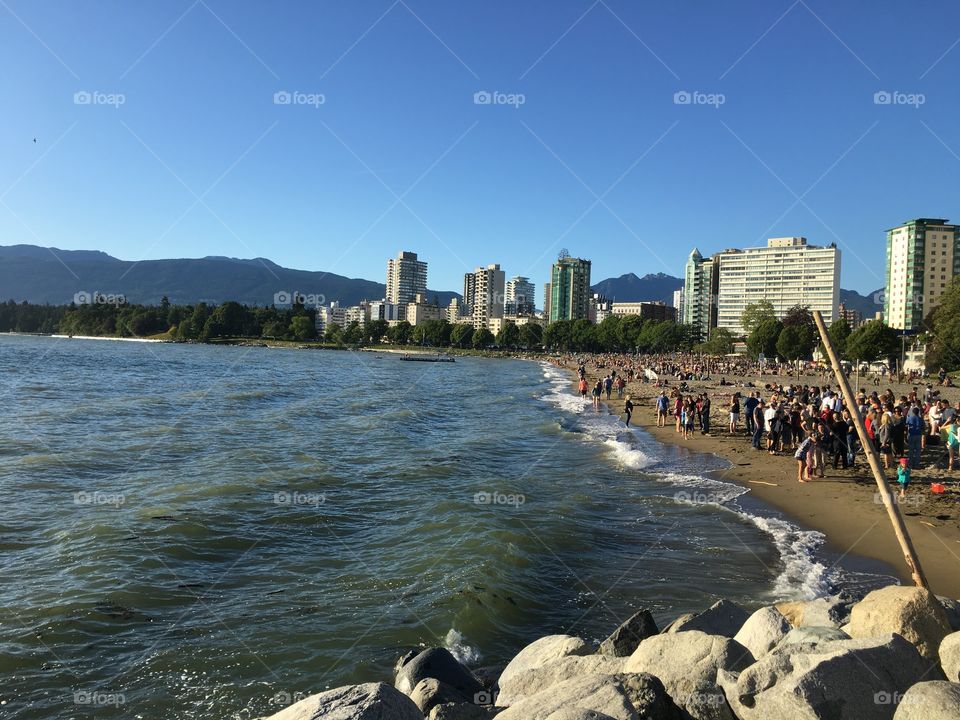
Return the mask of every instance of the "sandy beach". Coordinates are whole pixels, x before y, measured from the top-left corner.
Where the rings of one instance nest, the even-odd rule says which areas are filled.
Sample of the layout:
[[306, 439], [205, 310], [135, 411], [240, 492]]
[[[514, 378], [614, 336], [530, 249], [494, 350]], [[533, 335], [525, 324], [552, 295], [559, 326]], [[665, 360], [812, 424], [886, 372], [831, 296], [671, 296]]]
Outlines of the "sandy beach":
[[[732, 392], [760, 389], [774, 377], [735, 378], [737, 385], [719, 386], [720, 379], [687, 382], [690, 393], [708, 392], [712, 403], [710, 436], [697, 433], [685, 441], [672, 423], [664, 428], [657, 427], [654, 401], [660, 390], [652, 384], [630, 381], [625, 390], [636, 406], [631, 424], [644, 429], [659, 441], [721, 456], [731, 463], [730, 469], [714, 474], [714, 478], [748, 487], [752, 496], [780, 510], [802, 526], [825, 534], [828, 550], [840, 556], [853, 554], [887, 563], [904, 584], [913, 584], [870, 470], [860, 454], [856, 470], [826, 469], [825, 477], [802, 484], [796, 481], [796, 463], [791, 454], [772, 456], [752, 448], [741, 417], [740, 432], [733, 437], [727, 433], [727, 408]], [[941, 445], [928, 445], [922, 456], [923, 470], [913, 471], [911, 487], [900, 508], [931, 588], [937, 594], [960, 599], [960, 471], [947, 472], [945, 450]], [[898, 396], [907, 393], [914, 385], [885, 382], [878, 386], [865, 386], [868, 392], [892, 387]], [[585, 366], [590, 387], [609, 371], [589, 363]], [[960, 398], [960, 388], [941, 388], [941, 395], [955, 404]], [[614, 394], [606, 403], [613, 414], [621, 414], [623, 401]], [[825, 382], [835, 385], [834, 378], [802, 377], [800, 383], [821, 385]], [[937, 496], [928, 489], [931, 481], [945, 482], [947, 493]], [[890, 469], [887, 478], [894, 486], [895, 469]], [[576, 365], [569, 365], [572, 376], [576, 380]]]

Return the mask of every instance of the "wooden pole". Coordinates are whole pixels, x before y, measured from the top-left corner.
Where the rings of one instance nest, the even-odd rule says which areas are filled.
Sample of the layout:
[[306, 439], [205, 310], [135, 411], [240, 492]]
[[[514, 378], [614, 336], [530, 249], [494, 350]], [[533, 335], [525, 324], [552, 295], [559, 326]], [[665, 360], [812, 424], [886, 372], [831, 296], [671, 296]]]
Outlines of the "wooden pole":
[[919, 587], [929, 589], [927, 581], [922, 569], [903, 519], [890, 491], [885, 475], [881, 467], [877, 451], [868, 435], [850, 386], [849, 381], [843, 371], [824, 322], [820, 311], [814, 311], [813, 316], [834, 371], [836, 378], [848, 407], [869, 464], [873, 473], [882, 499], [915, 584]]

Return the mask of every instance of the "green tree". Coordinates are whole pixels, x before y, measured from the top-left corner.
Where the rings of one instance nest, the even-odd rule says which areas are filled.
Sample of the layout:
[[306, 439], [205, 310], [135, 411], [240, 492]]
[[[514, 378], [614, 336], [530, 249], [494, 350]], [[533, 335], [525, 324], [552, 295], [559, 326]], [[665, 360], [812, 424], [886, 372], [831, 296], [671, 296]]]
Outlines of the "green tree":
[[783, 358], [793, 361], [809, 358], [815, 342], [815, 337], [809, 326], [804, 324], [793, 324], [784, 326], [779, 335], [776, 342], [776, 352]]
[[570, 321], [566, 320], [559, 320], [549, 324], [544, 330], [543, 335], [543, 344], [550, 349], [558, 349], [564, 351], [570, 350], [572, 345], [571, 336], [572, 325]]
[[343, 342], [350, 345], [358, 345], [362, 343], [364, 338], [363, 326], [357, 321], [351, 321], [343, 332]]
[[523, 348], [529, 350], [539, 350], [543, 344], [543, 330], [542, 326], [536, 323], [525, 323], [520, 330], [520, 343]]
[[897, 355], [900, 348], [900, 340], [895, 332], [881, 321], [874, 320], [866, 323], [851, 333], [847, 339], [846, 345], [847, 355], [849, 359], [871, 362], [888, 359]]
[[756, 357], [762, 354], [769, 358], [771, 358], [776, 355], [776, 344], [783, 327], [782, 323], [774, 318], [768, 318], [757, 325], [747, 338], [747, 348], [751, 356]]
[[277, 339], [285, 337], [287, 332], [287, 328], [282, 321], [273, 321], [263, 326], [262, 337], [266, 338]]
[[697, 351], [713, 355], [724, 355], [732, 353], [735, 339], [733, 335], [728, 329], [716, 327], [711, 333], [709, 340], [696, 346]]
[[634, 315], [628, 315], [621, 318], [618, 327], [618, 341], [619, 345], [624, 351], [633, 352], [637, 346], [638, 342], [644, 323], [641, 317]]
[[387, 333], [388, 327], [388, 322], [380, 319], [369, 321], [364, 324], [364, 331], [365, 341], [378, 344]]
[[457, 323], [451, 328], [450, 337], [450, 343], [457, 347], [462, 348], [471, 344], [472, 338], [474, 331], [472, 325], [465, 323]]
[[620, 316], [610, 314], [596, 326], [596, 340], [599, 348], [605, 351], [612, 352], [619, 351], [625, 348], [621, 341], [620, 327], [622, 320]]
[[517, 325], [513, 323], [505, 323], [496, 336], [496, 343], [498, 347], [513, 349], [519, 345], [521, 333]]
[[472, 340], [473, 347], [477, 349], [484, 349], [494, 344], [495, 340], [494, 335], [485, 327], [477, 330], [473, 333]]
[[766, 300], [760, 300], [748, 304], [743, 311], [741, 317], [741, 325], [745, 335], [749, 337], [764, 321], [773, 320], [777, 320], [773, 304]]
[[408, 321], [404, 320], [388, 328], [387, 335], [388, 339], [391, 343], [403, 345], [408, 344], [411, 338], [412, 332], [412, 327]]
[[596, 349], [596, 326], [584, 317], [573, 321], [571, 328], [571, 343], [574, 350], [581, 351], [591, 351]]
[[[846, 348], [848, 338], [851, 333], [850, 327], [844, 318], [838, 318], [832, 322], [828, 329], [828, 334], [839, 358], [847, 357]], [[826, 357], [826, 349], [821, 341], [819, 347], [820, 356]]]
[[936, 370], [942, 367], [952, 371], [960, 366], [960, 275], [953, 280], [947, 291], [942, 295], [940, 304], [930, 313], [926, 325], [930, 330], [927, 344], [926, 361], [927, 367]]
[[294, 317], [291, 321], [289, 328], [290, 334], [296, 339], [301, 341], [316, 338], [316, 330], [314, 321], [308, 316], [301, 315]]

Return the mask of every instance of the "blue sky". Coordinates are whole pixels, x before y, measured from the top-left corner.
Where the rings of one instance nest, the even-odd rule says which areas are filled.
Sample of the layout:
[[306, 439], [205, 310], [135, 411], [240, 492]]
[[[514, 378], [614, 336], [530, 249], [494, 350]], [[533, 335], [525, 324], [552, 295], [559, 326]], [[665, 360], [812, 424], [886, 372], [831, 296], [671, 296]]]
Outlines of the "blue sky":
[[[815, 244], [837, 243], [843, 251], [842, 286], [867, 292], [883, 285], [884, 230], [913, 216], [960, 218], [960, 97], [960, 6], [941, 2], [762, 0], [720, 3], [568, 0], [496, 1], [382, 0], [279, 2], [165, 0], [161, 2], [0, 1], [0, 93], [0, 244], [29, 243], [72, 249], [100, 249], [123, 259], [205, 256], [267, 257], [282, 265], [382, 280], [386, 258], [405, 248], [428, 260], [431, 288], [460, 289], [463, 271], [492, 261], [541, 285], [559, 248], [593, 260], [595, 280], [627, 272], [680, 274], [694, 244], [703, 252], [762, 244], [768, 236], [803, 235]], [[475, 103], [477, 92], [500, 93], [491, 103]]]

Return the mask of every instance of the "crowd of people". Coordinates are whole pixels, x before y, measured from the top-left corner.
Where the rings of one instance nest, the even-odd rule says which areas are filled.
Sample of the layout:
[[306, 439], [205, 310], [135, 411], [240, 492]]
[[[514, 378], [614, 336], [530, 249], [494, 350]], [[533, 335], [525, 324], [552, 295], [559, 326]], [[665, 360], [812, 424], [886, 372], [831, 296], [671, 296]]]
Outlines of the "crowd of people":
[[[918, 385], [898, 397], [893, 390], [860, 389], [855, 398], [844, 398], [839, 387], [826, 382], [810, 384], [783, 377], [797, 371], [795, 367], [753, 363], [745, 359], [716, 359], [691, 354], [666, 357], [649, 356], [599, 355], [587, 359], [577, 358], [582, 398], [590, 392], [586, 370], [587, 361], [606, 374], [593, 385], [593, 400], [598, 406], [604, 394], [609, 401], [613, 388], [624, 402], [622, 415], [629, 426], [634, 409], [634, 399], [624, 393], [628, 382], [639, 382], [655, 388], [654, 408], [658, 427], [672, 426], [686, 440], [700, 434], [713, 435], [714, 402], [722, 407], [722, 432], [732, 436], [745, 435], [755, 449], [774, 455], [793, 455], [797, 465], [797, 481], [806, 482], [823, 475], [828, 464], [835, 469], [855, 467], [863, 451], [851, 414], [855, 408], [863, 418], [868, 438], [879, 454], [886, 469], [896, 469], [902, 497], [910, 481], [910, 471], [921, 468], [921, 452], [930, 443], [945, 443], [948, 471], [960, 463], [960, 414], [930, 383], [923, 389]], [[690, 382], [711, 380], [719, 374], [722, 387], [742, 388], [712, 398], [707, 390], [690, 390]], [[823, 381], [831, 375], [829, 369], [811, 367], [806, 369]], [[936, 379], [940, 385], [949, 386], [949, 377], [941, 370]], [[760, 383], [745, 381], [749, 376], [759, 376]]]

